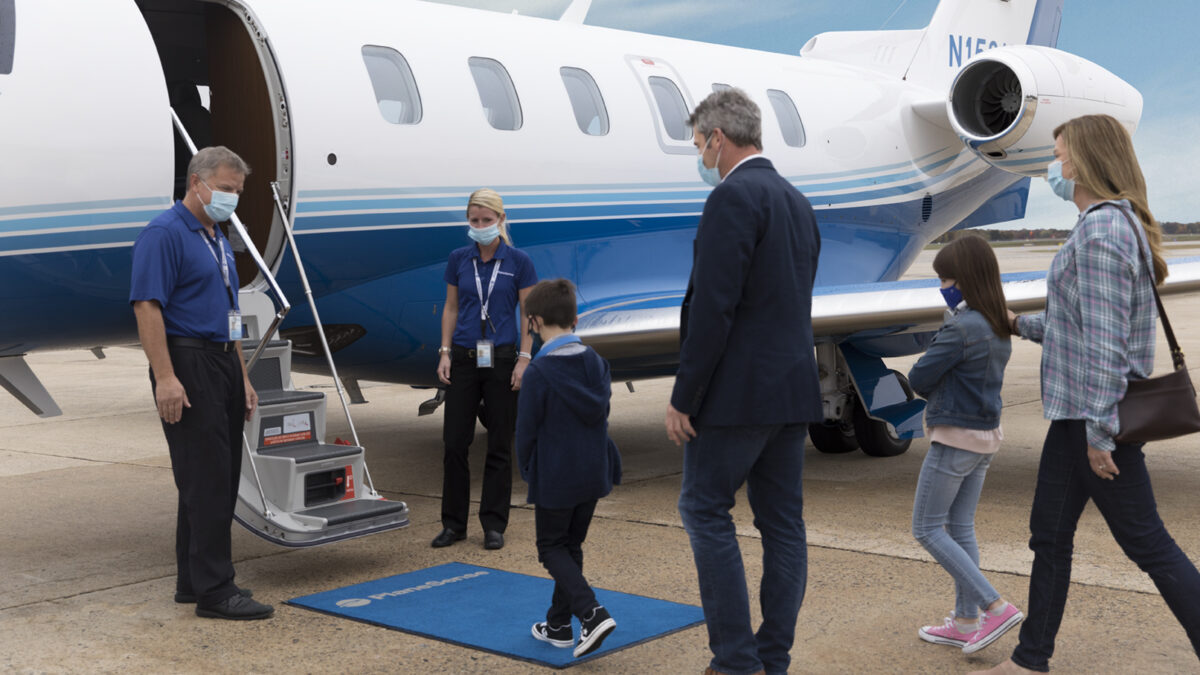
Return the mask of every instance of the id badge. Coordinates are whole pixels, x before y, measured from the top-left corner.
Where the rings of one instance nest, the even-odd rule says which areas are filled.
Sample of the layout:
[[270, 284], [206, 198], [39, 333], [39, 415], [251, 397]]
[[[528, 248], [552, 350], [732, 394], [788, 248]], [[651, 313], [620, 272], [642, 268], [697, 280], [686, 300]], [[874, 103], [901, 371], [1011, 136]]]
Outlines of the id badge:
[[230, 341], [237, 341], [243, 339], [242, 330], [242, 318], [239, 310], [230, 310], [228, 313], [228, 332]]
[[476, 364], [478, 368], [489, 368], [493, 367], [493, 343], [489, 340], [478, 340], [476, 347], [476, 356], [477, 362]]

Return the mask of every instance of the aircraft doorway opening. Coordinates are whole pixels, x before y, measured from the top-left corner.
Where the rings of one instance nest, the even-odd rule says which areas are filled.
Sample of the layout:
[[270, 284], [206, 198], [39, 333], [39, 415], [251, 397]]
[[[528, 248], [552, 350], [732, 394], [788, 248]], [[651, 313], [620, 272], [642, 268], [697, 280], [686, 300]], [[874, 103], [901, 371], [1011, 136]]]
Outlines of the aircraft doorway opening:
[[[258, 250], [268, 265], [273, 265], [282, 249], [284, 236], [269, 184], [278, 180], [284, 200], [290, 195], [290, 140], [286, 124], [286, 106], [272, 103], [284, 100], [280, 80], [269, 51], [260, 49], [246, 27], [240, 10], [229, 0], [136, 0], [157, 46], [171, 104], [198, 148], [222, 144], [240, 155], [251, 167], [237, 211]], [[175, 131], [174, 198], [181, 198], [186, 189], [186, 169], [191, 153]], [[244, 287], [259, 276], [259, 271], [234, 232], [231, 242], [237, 255], [237, 272]], [[170, 124], [169, 116], [164, 110], [164, 122]]]

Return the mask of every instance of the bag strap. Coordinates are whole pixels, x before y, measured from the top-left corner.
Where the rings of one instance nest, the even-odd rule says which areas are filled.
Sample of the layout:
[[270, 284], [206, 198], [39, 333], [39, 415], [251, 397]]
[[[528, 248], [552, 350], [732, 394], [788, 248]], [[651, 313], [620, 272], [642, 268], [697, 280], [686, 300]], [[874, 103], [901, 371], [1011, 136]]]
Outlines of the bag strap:
[[1176, 339], [1153, 277], [1153, 262], [1147, 259], [1145, 249], [1142, 242], [1142, 236], [1137, 230], [1136, 222], [1128, 210], [1119, 204], [1114, 204], [1125, 216], [1134, 233], [1139, 249], [1139, 254], [1143, 262], [1147, 264], [1150, 272], [1152, 289], [1158, 310], [1159, 316], [1165, 330], [1175, 371], [1186, 368], [1184, 361], [1184, 355]]

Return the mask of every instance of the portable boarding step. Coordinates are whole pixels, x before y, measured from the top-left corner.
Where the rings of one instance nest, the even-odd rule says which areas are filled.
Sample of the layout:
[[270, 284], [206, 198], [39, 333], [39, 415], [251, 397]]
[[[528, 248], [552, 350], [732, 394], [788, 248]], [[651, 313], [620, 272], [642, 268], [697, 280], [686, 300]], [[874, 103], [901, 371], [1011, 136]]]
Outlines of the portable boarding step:
[[[268, 343], [249, 373], [259, 399], [258, 411], [245, 426], [247, 461], [243, 461], [235, 519], [254, 533], [276, 544], [292, 547], [312, 546], [403, 527], [410, 523], [405, 502], [385, 500], [361, 483], [366, 474], [363, 448], [351, 445], [325, 443], [326, 396], [322, 392], [294, 390], [291, 381], [291, 342], [275, 340]], [[257, 329], [252, 320], [247, 327], [251, 333]], [[250, 298], [243, 292], [243, 304]]]

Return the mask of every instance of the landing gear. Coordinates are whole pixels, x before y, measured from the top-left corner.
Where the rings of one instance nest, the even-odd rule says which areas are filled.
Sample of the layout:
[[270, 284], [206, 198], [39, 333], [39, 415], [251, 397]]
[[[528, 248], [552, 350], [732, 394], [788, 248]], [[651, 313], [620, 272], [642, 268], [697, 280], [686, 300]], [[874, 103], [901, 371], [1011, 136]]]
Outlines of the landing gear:
[[[855, 407], [853, 419], [854, 432], [864, 453], [874, 457], [892, 457], [900, 455], [907, 451], [911, 444], [911, 438], [900, 438], [891, 423], [869, 417], [861, 405]], [[909, 400], [913, 400], [914, 395], [905, 375], [893, 370]]]
[[809, 436], [818, 451], [828, 454], [843, 454], [859, 449], [859, 445], [853, 421], [855, 412], [861, 407], [857, 404], [857, 395], [852, 391], [847, 398], [847, 406], [849, 410], [844, 411], [842, 419], [832, 422], [811, 424], [808, 429]]

